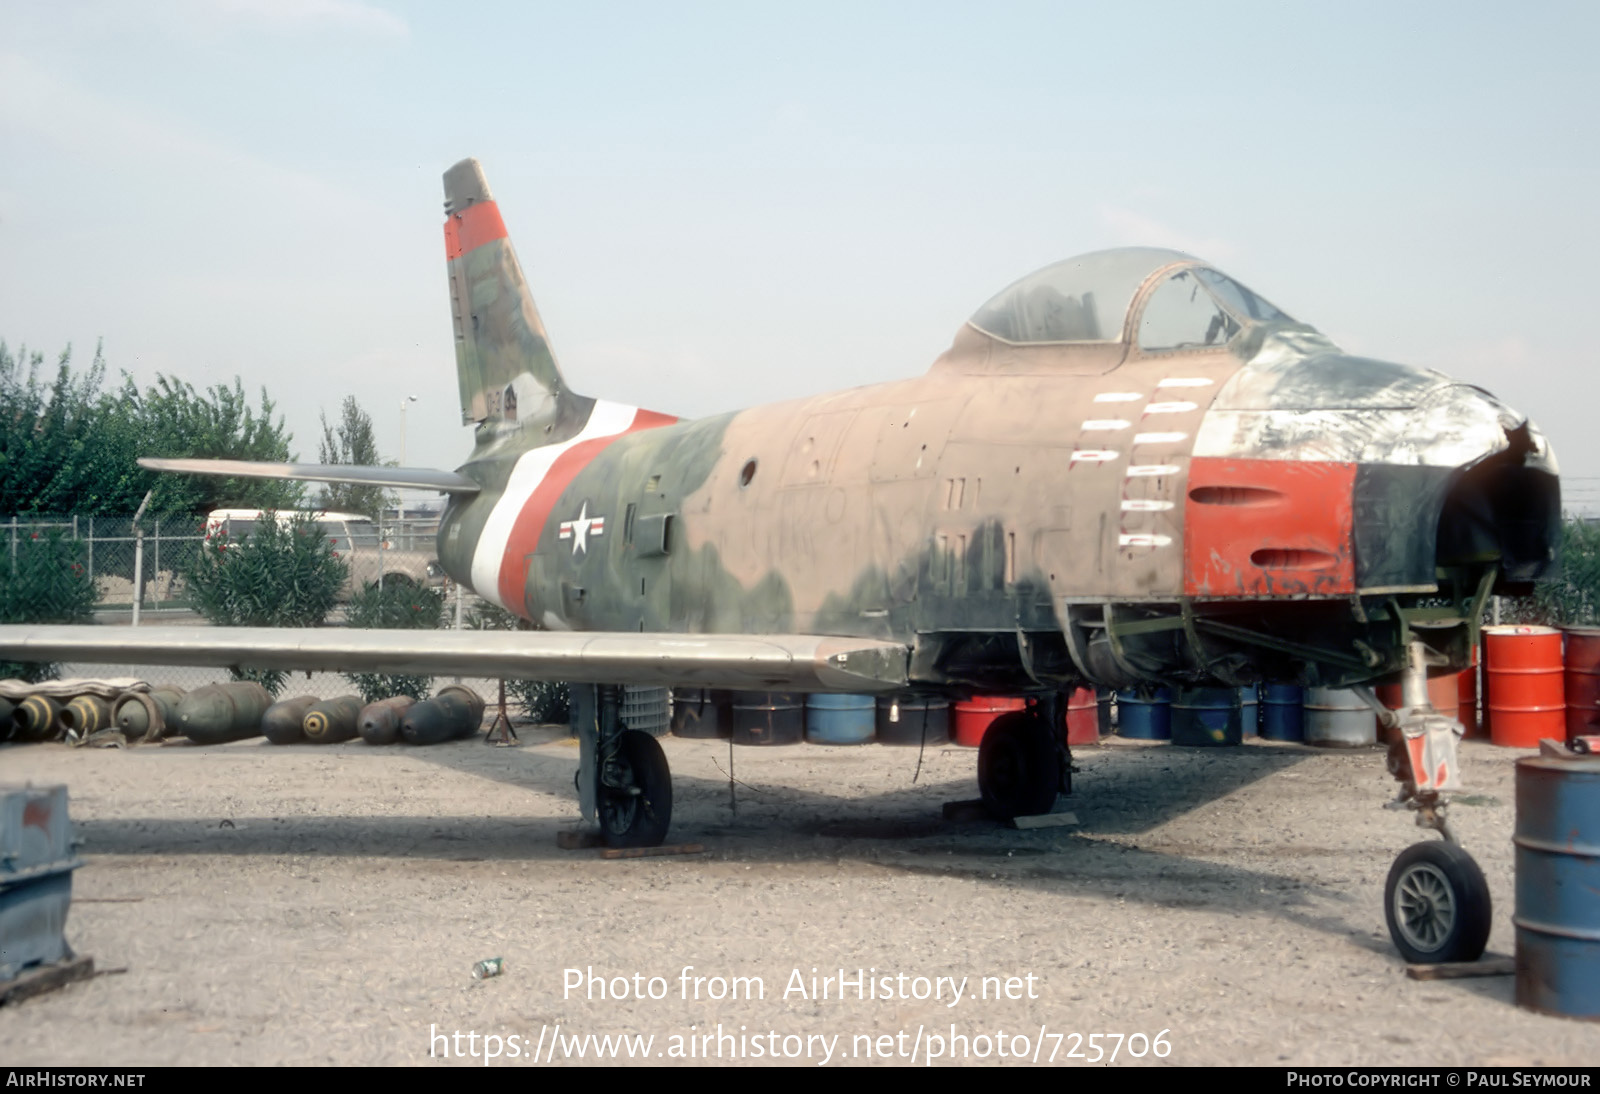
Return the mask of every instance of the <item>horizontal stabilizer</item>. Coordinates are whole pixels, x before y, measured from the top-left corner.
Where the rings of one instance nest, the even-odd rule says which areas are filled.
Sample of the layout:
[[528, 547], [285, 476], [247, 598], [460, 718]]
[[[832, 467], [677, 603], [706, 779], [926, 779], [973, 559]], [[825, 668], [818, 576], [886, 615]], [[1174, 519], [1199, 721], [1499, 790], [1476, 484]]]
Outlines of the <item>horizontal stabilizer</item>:
[[138, 465], [150, 470], [248, 478], [299, 480], [429, 490], [462, 495], [477, 494], [482, 487], [477, 482], [458, 473], [433, 469], [263, 462], [209, 459], [193, 459], [139, 458]]
[[660, 686], [693, 686], [752, 691], [888, 692], [906, 687], [909, 651], [906, 645], [878, 640], [809, 635], [692, 635], [621, 632], [516, 632], [198, 627], [44, 626], [0, 625], [0, 660], [137, 665], [176, 665], [481, 677]]

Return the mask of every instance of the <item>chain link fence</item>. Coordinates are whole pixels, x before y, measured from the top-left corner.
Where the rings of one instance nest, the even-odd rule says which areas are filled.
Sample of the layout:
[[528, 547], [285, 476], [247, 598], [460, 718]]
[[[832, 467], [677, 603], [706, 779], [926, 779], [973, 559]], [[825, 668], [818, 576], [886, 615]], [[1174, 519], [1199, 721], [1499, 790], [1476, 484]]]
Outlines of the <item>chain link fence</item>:
[[[206, 538], [206, 517], [144, 517], [136, 527], [133, 516], [0, 516], [0, 539], [6, 554], [0, 558], [0, 622], [79, 622], [115, 626], [134, 626], [135, 574], [142, 588], [138, 625], [208, 627], [190, 597], [185, 578]], [[442, 577], [437, 568], [434, 548], [438, 519], [384, 520], [380, 536], [347, 535], [337, 546], [353, 553], [351, 570], [366, 580], [411, 580], [441, 588], [446, 599], [445, 628], [502, 629], [510, 625], [505, 613]], [[227, 670], [196, 667], [68, 663], [57, 666], [60, 678], [130, 677], [187, 690], [232, 679]], [[280, 697], [312, 693], [325, 698], [353, 692], [352, 685], [339, 673], [293, 674]], [[489, 703], [498, 700], [498, 679], [439, 677], [433, 684], [463, 683], [477, 690]], [[343, 607], [330, 614], [326, 626], [344, 626]]]

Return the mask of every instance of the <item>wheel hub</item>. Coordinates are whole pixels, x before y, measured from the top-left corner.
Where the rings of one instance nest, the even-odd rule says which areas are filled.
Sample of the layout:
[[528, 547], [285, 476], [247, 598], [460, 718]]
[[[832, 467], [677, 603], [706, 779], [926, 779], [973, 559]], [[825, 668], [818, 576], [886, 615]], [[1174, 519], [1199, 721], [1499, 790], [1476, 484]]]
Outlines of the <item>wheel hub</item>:
[[1402, 877], [1395, 893], [1397, 926], [1410, 944], [1424, 951], [1438, 949], [1452, 931], [1455, 918], [1455, 902], [1449, 881], [1438, 868], [1428, 863], [1417, 863]]

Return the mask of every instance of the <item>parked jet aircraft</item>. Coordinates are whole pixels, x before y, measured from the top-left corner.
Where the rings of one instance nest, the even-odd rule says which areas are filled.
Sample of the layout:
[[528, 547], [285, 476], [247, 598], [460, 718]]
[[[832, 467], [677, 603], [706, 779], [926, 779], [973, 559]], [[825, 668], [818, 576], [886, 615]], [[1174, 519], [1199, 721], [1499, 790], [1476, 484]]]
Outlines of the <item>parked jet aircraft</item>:
[[524, 634], [0, 627], [0, 657], [186, 663], [404, 672], [462, 672], [593, 682], [576, 690], [583, 808], [615, 845], [659, 844], [670, 822], [671, 782], [660, 745], [620, 724], [616, 684], [662, 682], [756, 690], [1034, 693], [1043, 701], [992, 726], [979, 753], [982, 797], [1001, 816], [1047, 811], [1065, 781], [1068, 756], [1052, 725], [1055, 695], [1072, 686], [1276, 681], [1335, 687], [1401, 679], [1406, 697], [1390, 762], [1405, 801], [1446, 839], [1413, 846], [1397, 860], [1385, 895], [1392, 934], [1411, 960], [1476, 957], [1487, 938], [1490, 905], [1481, 873], [1444, 825], [1441, 792], [1455, 788], [1457, 724], [1430, 709], [1425, 674], [1466, 665], [1487, 597], [1522, 590], [1552, 570], [1560, 522], [1556, 459], [1534, 425], [1487, 393], [1429, 370], [1355, 357], [1203, 261], [1172, 251], [1136, 247], [1081, 256], [1025, 276], [979, 308], [925, 375], [693, 421], [575, 394], [562, 375], [479, 164], [467, 159], [445, 173], [445, 239], [463, 421], [475, 427], [475, 450], [457, 472], [182, 460], [140, 461], [166, 470], [428, 487], [449, 493], [437, 553], [448, 574], [539, 628]]

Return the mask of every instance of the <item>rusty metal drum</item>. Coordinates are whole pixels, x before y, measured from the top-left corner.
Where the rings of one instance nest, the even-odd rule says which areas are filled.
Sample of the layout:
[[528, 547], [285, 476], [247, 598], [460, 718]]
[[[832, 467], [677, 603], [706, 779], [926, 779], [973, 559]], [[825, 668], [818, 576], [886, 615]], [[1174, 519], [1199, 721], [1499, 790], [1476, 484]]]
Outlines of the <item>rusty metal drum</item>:
[[1485, 628], [1487, 659], [1487, 698], [1491, 741], [1499, 746], [1535, 748], [1541, 738], [1566, 738], [1566, 702], [1561, 631], [1551, 627], [1516, 625]]
[[783, 745], [800, 743], [804, 737], [804, 705], [802, 696], [791, 693], [741, 693], [735, 693], [731, 707], [732, 719], [731, 737], [734, 743], [744, 745]]
[[[1457, 673], [1429, 677], [1427, 684], [1427, 692], [1430, 704], [1438, 713], [1460, 721], [1461, 684]], [[1397, 682], [1377, 686], [1374, 690], [1378, 699], [1390, 710], [1399, 710], [1403, 703], [1402, 688]], [[1394, 731], [1379, 726], [1378, 732], [1381, 739], [1388, 741]]]
[[1578, 736], [1600, 734], [1600, 628], [1563, 627], [1565, 638], [1564, 665], [1564, 686], [1566, 738], [1570, 740]]
[[923, 696], [882, 696], [877, 699], [876, 732], [878, 743], [886, 745], [941, 746], [949, 742], [950, 706], [946, 699]]
[[1066, 706], [1064, 731], [1066, 743], [1070, 746], [1098, 744], [1100, 737], [1099, 703], [1096, 691], [1091, 687], [1079, 687], [1068, 694]]
[[1516, 761], [1515, 871], [1516, 1003], [1534, 1010], [1572, 1018], [1600, 1021], [1600, 902], [1594, 895], [1600, 891], [1600, 757], [1563, 758], [1531, 757]]
[[1319, 688], [1314, 687], [1306, 690], [1304, 704], [1304, 743], [1323, 747], [1352, 748], [1375, 745], [1377, 741], [1377, 715], [1363, 699], [1350, 689]]
[[978, 695], [969, 700], [958, 701], [954, 705], [952, 719], [954, 743], [961, 746], [976, 748], [980, 746], [984, 735], [992, 723], [1004, 714], [1026, 709], [1026, 701], [1022, 698], [982, 695]]

